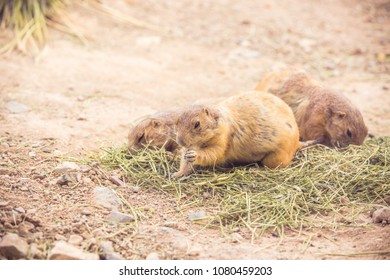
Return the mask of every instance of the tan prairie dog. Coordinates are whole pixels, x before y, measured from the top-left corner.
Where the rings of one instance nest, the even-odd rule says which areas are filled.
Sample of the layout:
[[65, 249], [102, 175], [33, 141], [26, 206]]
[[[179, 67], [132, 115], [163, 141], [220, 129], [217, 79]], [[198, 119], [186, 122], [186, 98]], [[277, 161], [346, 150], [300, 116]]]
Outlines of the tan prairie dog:
[[302, 71], [288, 70], [271, 73], [264, 77], [256, 87], [257, 90], [267, 91], [279, 97], [291, 107], [294, 113], [300, 132], [300, 137], [302, 141], [313, 140], [317, 140], [318, 142], [330, 147], [345, 147], [350, 144], [361, 145], [368, 134], [368, 131], [360, 111], [343, 95], [321, 85]]
[[168, 151], [173, 153], [177, 152], [179, 147], [176, 141], [175, 125], [179, 116], [179, 112], [172, 111], [168, 112], [158, 113], [153, 115], [142, 120], [134, 127], [130, 131], [128, 135], [128, 146], [130, 152], [135, 153], [137, 149], [141, 149], [145, 147], [154, 148], [164, 148]]
[[232, 164], [243, 164], [259, 162], [270, 168], [285, 167], [290, 163], [297, 149], [301, 147], [299, 140], [299, 131], [291, 108], [279, 98], [272, 94], [256, 91], [250, 91], [230, 98], [215, 105], [205, 106], [195, 106], [183, 111], [177, 121], [177, 141], [183, 148], [179, 172], [173, 173], [173, 177], [190, 175], [197, 166], [210, 166]]

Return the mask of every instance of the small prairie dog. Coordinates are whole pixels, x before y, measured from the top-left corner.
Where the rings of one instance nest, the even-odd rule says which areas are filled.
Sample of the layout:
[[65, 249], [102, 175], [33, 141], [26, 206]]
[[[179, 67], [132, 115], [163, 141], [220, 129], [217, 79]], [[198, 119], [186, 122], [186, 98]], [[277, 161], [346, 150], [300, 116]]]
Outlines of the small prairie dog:
[[168, 151], [173, 153], [177, 152], [179, 147], [176, 141], [175, 125], [180, 112], [165, 112], [163, 113], [158, 113], [149, 117], [145, 118], [139, 122], [136, 126], [131, 129], [128, 135], [128, 143], [129, 151], [133, 153], [138, 149], [144, 148], [146, 146], [150, 148], [160, 148], [164, 147]]
[[264, 77], [256, 87], [256, 90], [267, 91], [279, 97], [291, 107], [300, 130], [300, 138], [302, 141], [313, 140], [330, 147], [345, 147], [350, 144], [361, 145], [368, 134], [368, 131], [360, 111], [344, 96], [320, 85], [318, 82], [310, 77], [302, 71], [288, 70], [271, 73]]
[[186, 176], [192, 173], [196, 166], [209, 166], [231, 164], [243, 164], [257, 162], [261, 162], [269, 168], [284, 167], [290, 163], [297, 149], [301, 147], [299, 140], [299, 131], [291, 109], [286, 103], [274, 95], [257, 91], [250, 91], [230, 98], [215, 105], [204, 106], [198, 105], [182, 112], [178, 119], [176, 130], [177, 134], [177, 142], [183, 147], [179, 172], [173, 173], [174, 177]]

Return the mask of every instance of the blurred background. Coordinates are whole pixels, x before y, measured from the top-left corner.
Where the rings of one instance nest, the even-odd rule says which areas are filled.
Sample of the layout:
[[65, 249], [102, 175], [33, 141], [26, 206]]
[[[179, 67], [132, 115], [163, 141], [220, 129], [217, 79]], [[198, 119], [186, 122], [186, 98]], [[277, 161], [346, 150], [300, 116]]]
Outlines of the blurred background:
[[204, 101], [214, 101], [254, 88], [263, 75], [270, 71], [292, 66], [304, 69], [324, 84], [343, 93], [361, 109], [370, 131], [375, 135], [390, 135], [390, 0], [278, 0], [248, 0], [244, 1], [222, 0], [170, 0], [166, 1], [148, 0], [83, 1], [61, 0], [0, 0], [0, 134], [22, 135], [30, 139], [51, 138], [58, 139], [60, 146], [69, 153], [83, 149], [95, 148], [104, 143], [123, 143], [133, 121], [147, 114]]

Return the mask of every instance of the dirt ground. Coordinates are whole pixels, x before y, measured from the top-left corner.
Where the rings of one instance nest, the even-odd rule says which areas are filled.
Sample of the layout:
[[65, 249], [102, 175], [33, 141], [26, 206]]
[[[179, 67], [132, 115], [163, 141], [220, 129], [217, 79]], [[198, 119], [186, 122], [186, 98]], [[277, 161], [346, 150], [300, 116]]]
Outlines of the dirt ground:
[[[376, 136], [390, 135], [390, 2], [385, 0], [325, 0], [319, 1], [297, 0], [264, 1], [258, 0], [236, 1], [231, 0], [129, 1], [104, 1], [120, 11], [144, 22], [144, 27], [136, 27], [127, 20], [118, 21], [103, 15], [98, 15], [83, 5], [72, 6], [67, 12], [71, 22], [86, 39], [85, 43], [70, 35], [50, 28], [48, 44], [38, 56], [32, 57], [15, 52], [0, 57], [0, 203], [0, 239], [8, 232], [17, 233], [38, 249], [27, 258], [46, 258], [54, 242], [77, 234], [84, 240], [76, 246], [91, 252], [98, 251], [100, 240], [112, 241], [115, 251], [127, 259], [144, 259], [153, 252], [163, 259], [390, 259], [390, 226], [374, 225], [368, 214], [357, 217], [355, 223], [335, 228], [307, 229], [286, 232], [284, 239], [269, 233], [253, 239], [249, 229], [236, 229], [226, 232], [192, 223], [188, 218], [188, 214], [201, 210], [189, 207], [178, 209], [175, 198], [163, 193], [120, 188], [106, 178], [116, 174], [95, 168], [82, 174], [82, 182], [74, 187], [60, 187], [51, 183], [55, 176], [51, 171], [65, 158], [83, 156], [104, 146], [124, 144], [132, 121], [148, 114], [205, 100], [217, 100], [253, 88], [265, 73], [288, 66], [303, 68], [326, 85], [345, 94], [361, 110], [370, 132]], [[136, 225], [119, 225], [106, 222], [108, 210], [93, 203], [93, 189], [98, 186], [108, 186], [124, 197], [129, 203], [142, 212], [144, 218]], [[10, 38], [3, 31], [0, 35], [0, 44]], [[122, 212], [130, 211], [122, 204]]]

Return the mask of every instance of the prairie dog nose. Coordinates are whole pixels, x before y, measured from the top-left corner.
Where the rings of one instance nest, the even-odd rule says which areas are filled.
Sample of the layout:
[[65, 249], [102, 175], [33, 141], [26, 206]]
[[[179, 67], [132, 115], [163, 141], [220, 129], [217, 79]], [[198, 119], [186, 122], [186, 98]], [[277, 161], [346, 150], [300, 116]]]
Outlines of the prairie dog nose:
[[181, 138], [179, 136], [178, 138], [178, 144], [181, 146], [185, 147], [186, 145], [185, 141]]

